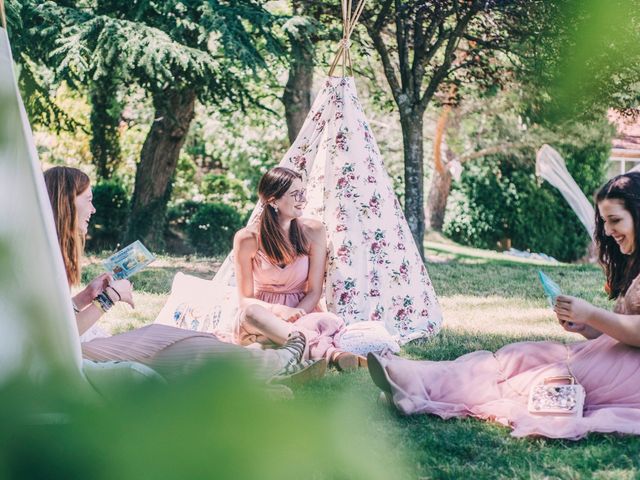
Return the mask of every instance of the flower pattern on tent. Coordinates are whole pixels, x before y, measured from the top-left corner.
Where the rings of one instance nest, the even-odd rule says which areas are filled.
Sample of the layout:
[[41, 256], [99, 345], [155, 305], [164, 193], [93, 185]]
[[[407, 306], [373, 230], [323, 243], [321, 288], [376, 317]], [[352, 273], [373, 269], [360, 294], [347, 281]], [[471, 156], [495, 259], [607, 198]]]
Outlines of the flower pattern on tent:
[[[323, 219], [328, 233], [329, 256], [326, 279], [326, 299], [329, 310], [342, 317], [347, 324], [367, 320], [381, 321], [403, 343], [414, 338], [430, 336], [439, 331], [442, 317], [435, 293], [385, 169], [379, 149], [359, 102], [353, 78], [332, 77], [327, 79], [296, 141], [280, 164], [300, 172], [307, 181], [308, 201], [305, 215]], [[322, 131], [322, 139], [314, 141], [313, 136]]]
[[[307, 205], [303, 215], [322, 220], [327, 230], [328, 240], [328, 257], [325, 286], [325, 296], [328, 310], [343, 318], [346, 324], [370, 320], [383, 322], [387, 330], [402, 344], [414, 339], [432, 336], [439, 331], [442, 321], [441, 311], [430, 278], [421, 259], [383, 163], [377, 144], [360, 104], [352, 77], [328, 77], [317, 97], [298, 136], [279, 165], [301, 172], [307, 187]], [[212, 302], [219, 305], [210, 329], [224, 334], [237, 329], [237, 319], [229, 306], [237, 304], [232, 255], [229, 255], [213, 280]], [[251, 216], [250, 223], [257, 219], [262, 208], [259, 204]]]

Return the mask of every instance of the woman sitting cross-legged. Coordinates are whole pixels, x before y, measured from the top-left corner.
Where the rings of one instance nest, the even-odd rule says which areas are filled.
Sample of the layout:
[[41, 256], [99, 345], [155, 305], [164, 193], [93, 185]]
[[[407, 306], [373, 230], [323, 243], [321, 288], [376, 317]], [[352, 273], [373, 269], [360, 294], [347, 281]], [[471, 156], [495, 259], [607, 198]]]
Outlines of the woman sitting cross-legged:
[[[617, 300], [613, 312], [596, 307], [581, 299], [564, 295], [558, 296], [554, 310], [560, 325], [567, 331], [581, 334], [588, 340], [570, 344], [552, 342], [524, 342], [507, 345], [496, 352], [479, 351], [465, 355], [453, 361], [411, 361], [391, 355], [369, 355], [369, 369], [373, 380], [387, 395], [400, 412], [407, 414], [433, 413], [444, 418], [469, 416], [494, 420], [512, 427], [514, 436], [538, 435], [556, 438], [578, 439], [590, 432], [617, 432], [640, 435], [640, 299], [640, 173], [629, 173], [612, 178], [596, 195], [596, 225], [595, 238], [606, 277], [609, 297]], [[571, 408], [577, 398], [569, 389], [544, 387], [544, 381], [557, 376], [571, 376], [583, 387], [586, 394], [583, 415], [539, 414], [551, 407]], [[528, 398], [533, 387], [532, 408], [528, 410]]]
[[239, 342], [244, 345], [255, 343], [266, 345], [282, 345], [293, 331], [303, 331], [308, 340], [309, 357], [313, 359], [325, 358], [340, 370], [350, 370], [366, 364], [365, 358], [340, 350], [336, 340], [344, 326], [342, 319], [321, 309], [319, 305], [323, 291], [327, 255], [326, 232], [321, 222], [302, 217], [303, 209], [306, 203], [305, 189], [300, 175], [294, 171], [283, 167], [276, 167], [266, 173], [259, 182], [258, 193], [264, 208], [258, 222], [240, 230], [234, 238], [234, 257], [240, 303], [239, 330]]
[[[260, 378], [268, 379], [279, 376], [298, 381], [321, 376], [326, 368], [326, 362], [301, 362], [306, 346], [306, 340], [303, 334], [295, 334], [288, 338], [281, 348], [268, 351], [246, 349], [220, 340], [214, 334], [200, 333], [163, 325], [151, 325], [118, 335], [110, 336], [96, 327], [97, 320], [117, 302], [125, 302], [133, 307], [132, 284], [127, 280], [114, 280], [106, 273], [97, 277], [73, 298], [74, 307], [84, 358], [97, 361], [135, 361], [148, 365], [170, 380], [201, 366], [206, 361], [222, 357], [231, 357], [248, 364]], [[79, 283], [81, 274], [80, 262], [89, 221], [95, 211], [92, 201], [92, 195], [89, 177], [78, 169], [66, 167], [54, 167], [43, 173], [54, 216], [59, 243], [68, 280], [70, 286]]]

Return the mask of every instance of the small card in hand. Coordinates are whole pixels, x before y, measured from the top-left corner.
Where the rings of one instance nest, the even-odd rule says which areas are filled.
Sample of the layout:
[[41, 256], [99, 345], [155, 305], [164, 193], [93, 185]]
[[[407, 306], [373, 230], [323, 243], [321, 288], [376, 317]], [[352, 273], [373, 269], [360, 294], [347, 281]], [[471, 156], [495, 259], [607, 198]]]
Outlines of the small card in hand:
[[112, 275], [115, 280], [125, 279], [143, 269], [148, 265], [155, 260], [155, 256], [138, 240], [114, 254], [103, 262], [104, 268]]
[[555, 306], [557, 297], [563, 293], [560, 288], [554, 281], [541, 271], [538, 272], [539, 279], [543, 287], [545, 294], [549, 301], [549, 303], [552, 308]]

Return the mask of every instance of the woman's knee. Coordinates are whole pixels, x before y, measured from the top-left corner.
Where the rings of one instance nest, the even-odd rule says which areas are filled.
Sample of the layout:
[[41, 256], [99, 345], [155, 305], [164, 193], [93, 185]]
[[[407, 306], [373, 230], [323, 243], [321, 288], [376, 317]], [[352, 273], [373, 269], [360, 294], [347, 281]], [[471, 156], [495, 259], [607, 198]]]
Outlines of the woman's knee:
[[268, 310], [260, 305], [255, 304], [251, 304], [244, 309], [241, 320], [242, 322], [254, 327], [259, 327], [263, 323], [261, 320], [268, 311]]

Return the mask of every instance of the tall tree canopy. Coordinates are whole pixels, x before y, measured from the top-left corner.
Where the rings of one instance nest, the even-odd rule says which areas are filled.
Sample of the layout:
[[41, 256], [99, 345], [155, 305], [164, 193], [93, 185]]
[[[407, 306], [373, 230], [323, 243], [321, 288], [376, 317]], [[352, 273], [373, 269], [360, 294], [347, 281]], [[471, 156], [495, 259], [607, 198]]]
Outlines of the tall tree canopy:
[[443, 0], [439, 1], [421, 0], [404, 1], [398, 0], [386, 0], [371, 4], [362, 17], [374, 47], [382, 61], [384, 73], [400, 115], [404, 149], [405, 214], [419, 249], [423, 253], [424, 221], [424, 183], [423, 120], [425, 111], [440, 92], [445, 98], [453, 85], [457, 86], [472, 82], [479, 86], [489, 86], [504, 80], [504, 61], [495, 62], [497, 54], [506, 59], [514, 55], [517, 45], [535, 34], [534, 12], [543, 3], [539, 0], [505, 2], [494, 0]]
[[155, 111], [154, 120], [143, 146], [137, 171], [127, 234], [128, 239], [140, 238], [156, 249], [161, 247], [166, 207], [179, 154], [193, 118], [196, 100], [226, 108], [241, 108], [255, 101], [247, 84], [250, 76], [267, 67], [269, 57], [282, 55], [282, 48], [276, 27], [279, 19], [264, 9], [262, 0], [238, 0], [230, 2], [214, 0], [179, 1], [175, 0], [135, 0], [124, 2], [117, 0], [51, 0], [43, 3], [36, 0], [11, 0], [20, 21], [15, 23], [14, 46], [25, 57], [46, 64], [61, 79], [77, 89], [94, 81], [97, 85], [116, 79], [124, 85], [134, 83], [145, 89], [151, 97]]

